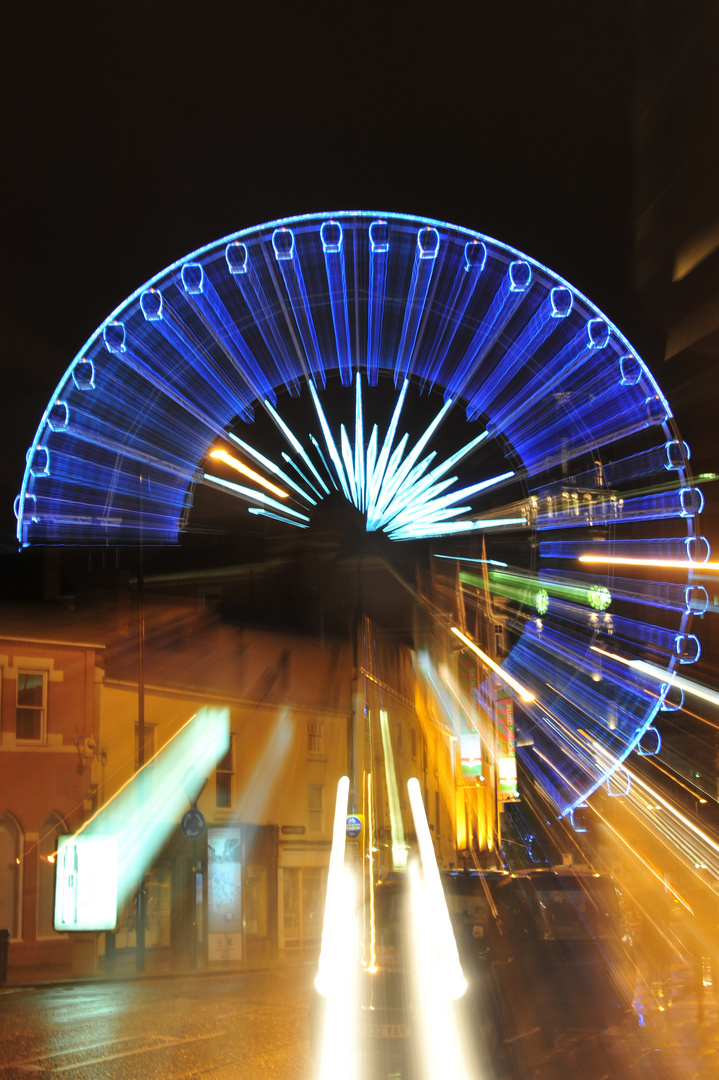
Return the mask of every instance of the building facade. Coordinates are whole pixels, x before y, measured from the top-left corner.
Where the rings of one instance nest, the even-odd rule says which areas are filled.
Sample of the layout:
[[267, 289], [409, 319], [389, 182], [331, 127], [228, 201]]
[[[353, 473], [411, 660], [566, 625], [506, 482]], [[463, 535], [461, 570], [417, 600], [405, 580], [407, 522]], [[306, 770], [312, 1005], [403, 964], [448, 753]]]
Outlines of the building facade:
[[[55, 872], [54, 859], [59, 836], [73, 832], [92, 811], [95, 797], [95, 772], [101, 644], [72, 640], [57, 626], [44, 635], [39, 632], [43, 618], [31, 619], [25, 612], [21, 618], [3, 618], [0, 644], [0, 927], [10, 930], [9, 964], [20, 966], [69, 963], [71, 946], [66, 936], [55, 933], [53, 921]], [[4, 628], [13, 621], [18, 627], [13, 635]]]

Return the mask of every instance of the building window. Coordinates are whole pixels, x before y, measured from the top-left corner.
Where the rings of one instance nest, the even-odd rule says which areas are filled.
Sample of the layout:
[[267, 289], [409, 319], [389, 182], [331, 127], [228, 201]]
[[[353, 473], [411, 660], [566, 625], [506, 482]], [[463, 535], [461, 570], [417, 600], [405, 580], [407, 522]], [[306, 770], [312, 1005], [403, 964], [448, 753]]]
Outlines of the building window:
[[401, 718], [398, 716], [396, 720], [396, 743], [397, 751], [401, 753], [403, 749], [402, 738], [402, 731]]
[[417, 759], [417, 737], [416, 728], [413, 726], [411, 729], [411, 755], [413, 760], [416, 761]]
[[437, 790], [435, 793], [435, 821], [437, 836], [441, 835], [440, 834], [440, 798], [439, 793]]
[[216, 767], [216, 806], [219, 808], [230, 808], [232, 805], [232, 792], [234, 768], [233, 763], [233, 740], [231, 735], [229, 748]]
[[[143, 764], [146, 764], [155, 755], [155, 725], [144, 724], [144, 755]], [[135, 769], [140, 769], [140, 747], [139, 724], [135, 724], [135, 741], [134, 745], [135, 761]]]
[[308, 789], [309, 809], [309, 832], [321, 832], [323, 828], [323, 786], [319, 785], [309, 785]]
[[281, 948], [297, 948], [320, 945], [326, 886], [326, 872], [325, 868], [305, 867], [303, 868], [285, 868], [280, 870], [281, 879]]
[[11, 939], [18, 939], [20, 935], [20, 909], [23, 838], [21, 830], [12, 815], [6, 814], [0, 817], [0, 927], [9, 929]]
[[46, 711], [47, 673], [32, 671], [18, 671], [17, 678], [16, 723], [16, 740], [21, 741], [44, 742], [46, 733]]
[[307, 751], [311, 754], [323, 754], [325, 749], [324, 742], [324, 724], [316, 722], [307, 722]]

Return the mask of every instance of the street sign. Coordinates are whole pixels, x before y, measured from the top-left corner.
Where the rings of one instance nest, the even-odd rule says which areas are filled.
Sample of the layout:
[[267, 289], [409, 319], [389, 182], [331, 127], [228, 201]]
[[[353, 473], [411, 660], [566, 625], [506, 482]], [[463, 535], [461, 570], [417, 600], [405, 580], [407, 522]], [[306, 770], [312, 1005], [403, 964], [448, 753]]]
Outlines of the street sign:
[[188, 839], [194, 840], [199, 838], [203, 833], [205, 829], [205, 820], [203, 814], [195, 808], [192, 808], [183, 815], [181, 823], [181, 833]]
[[363, 822], [361, 817], [357, 815], [348, 815], [346, 821], [346, 837], [350, 840], [355, 840], [361, 836], [363, 831]]

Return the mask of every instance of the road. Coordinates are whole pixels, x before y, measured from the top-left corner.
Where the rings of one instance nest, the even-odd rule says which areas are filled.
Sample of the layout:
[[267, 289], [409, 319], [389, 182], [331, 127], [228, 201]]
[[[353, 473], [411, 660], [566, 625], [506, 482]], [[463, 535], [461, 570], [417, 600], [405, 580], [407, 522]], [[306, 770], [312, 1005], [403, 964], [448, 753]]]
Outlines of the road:
[[[24, 1080], [60, 1077], [64, 1080], [276, 1080], [313, 1080], [308, 1043], [308, 1007], [315, 968], [311, 966], [243, 974], [152, 979], [32, 988], [10, 987], [0, 990], [0, 1080]], [[530, 1038], [524, 1048], [506, 1049], [492, 1071], [492, 1080], [704, 1080], [719, 1076], [719, 1011], [713, 989], [708, 992], [701, 1008], [686, 982], [676, 978], [661, 999], [646, 990], [636, 998], [637, 1012], [622, 1027], [594, 1037], [565, 1032], [551, 1049], [541, 1048]]]
[[0, 997], [0, 1080], [58, 1077], [68, 1080], [186, 1080], [203, 1077], [207, 1080], [303, 1080], [308, 1076], [307, 1008], [313, 969], [294, 968], [262, 974], [127, 982], [4, 992]]

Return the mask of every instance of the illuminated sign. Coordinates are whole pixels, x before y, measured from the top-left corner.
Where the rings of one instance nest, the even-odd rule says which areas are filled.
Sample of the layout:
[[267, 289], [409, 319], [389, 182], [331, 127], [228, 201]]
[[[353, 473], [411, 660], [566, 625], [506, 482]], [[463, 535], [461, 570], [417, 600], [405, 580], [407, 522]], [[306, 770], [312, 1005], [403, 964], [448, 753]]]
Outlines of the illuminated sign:
[[513, 701], [508, 698], [499, 698], [495, 703], [496, 728], [497, 732], [497, 755], [499, 779], [499, 797], [501, 801], [513, 801], [518, 799], [515, 736]]
[[57, 931], [114, 931], [117, 921], [118, 871], [118, 846], [114, 836], [91, 835], [60, 837], [56, 862], [57, 872], [54, 924]]
[[482, 761], [481, 738], [479, 734], [474, 732], [460, 733], [460, 751], [462, 775], [466, 777], [473, 777], [482, 778]]

